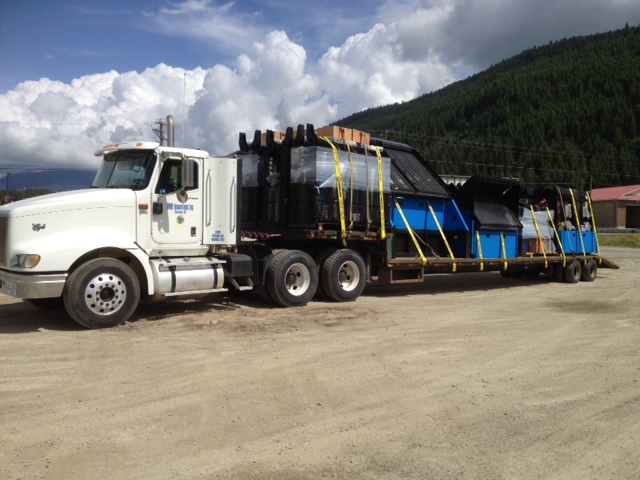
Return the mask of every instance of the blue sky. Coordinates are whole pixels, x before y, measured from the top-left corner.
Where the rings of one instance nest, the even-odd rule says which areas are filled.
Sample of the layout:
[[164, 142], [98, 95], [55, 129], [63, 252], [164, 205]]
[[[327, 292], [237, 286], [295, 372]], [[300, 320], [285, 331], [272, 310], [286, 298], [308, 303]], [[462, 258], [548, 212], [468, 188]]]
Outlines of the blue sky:
[[308, 122], [320, 127], [366, 108], [409, 100], [466, 77], [532, 47], [573, 36], [603, 32], [640, 24], [640, 0], [355, 0], [293, 1], [141, 0], [0, 0], [0, 173], [24, 169], [71, 168], [96, 169], [97, 161], [91, 153], [106, 143], [153, 139], [150, 123], [173, 113], [186, 145], [203, 148], [216, 155], [235, 151], [238, 131], [275, 130]]
[[[289, 38], [304, 45], [309, 57], [317, 60], [330, 46], [341, 45], [350, 35], [367, 30], [375, 24], [380, 2], [362, 0], [310, 2], [296, 2], [277, 0], [225, 2], [170, 2], [154, 0], [116, 0], [102, 1], [80, 0], [0, 0], [0, 93], [6, 92], [24, 80], [36, 80], [43, 77], [68, 83], [74, 78], [115, 69], [120, 72], [145, 69], [162, 63], [187, 69], [233, 63], [238, 55], [248, 50], [253, 42], [273, 30], [285, 30]], [[181, 4], [190, 4], [193, 10], [190, 14]], [[181, 21], [172, 23], [177, 16]]]

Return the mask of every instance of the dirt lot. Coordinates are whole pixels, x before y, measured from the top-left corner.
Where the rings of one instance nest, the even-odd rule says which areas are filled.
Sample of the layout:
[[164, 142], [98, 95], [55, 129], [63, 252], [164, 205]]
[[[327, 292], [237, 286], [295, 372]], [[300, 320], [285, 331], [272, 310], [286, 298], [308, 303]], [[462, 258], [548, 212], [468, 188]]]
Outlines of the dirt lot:
[[217, 298], [209, 302], [187, 301], [141, 306], [132, 323], [111, 330], [89, 331], [77, 328], [63, 312], [44, 312], [0, 294], [0, 478], [15, 479], [307, 479], [330, 478], [367, 479], [445, 478], [460, 479], [640, 479], [640, 250], [609, 248], [603, 254], [621, 265], [621, 270], [600, 269], [596, 282], [570, 285], [540, 279], [508, 280], [495, 273], [432, 277], [422, 286], [369, 289], [355, 304], [313, 303], [302, 309], [267, 308], [253, 295], [240, 302]]

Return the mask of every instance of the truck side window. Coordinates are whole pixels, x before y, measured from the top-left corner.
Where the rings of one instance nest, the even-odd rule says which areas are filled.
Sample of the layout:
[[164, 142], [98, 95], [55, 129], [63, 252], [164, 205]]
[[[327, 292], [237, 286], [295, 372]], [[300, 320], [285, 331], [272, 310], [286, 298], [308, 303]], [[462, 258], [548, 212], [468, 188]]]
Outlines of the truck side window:
[[[155, 193], [159, 194], [166, 193], [171, 193], [179, 190], [182, 186], [181, 180], [182, 168], [181, 161], [171, 159], [165, 161], [163, 165], [158, 183], [156, 187]], [[187, 188], [189, 190], [198, 189], [198, 184], [197, 166], [196, 164], [195, 179], [196, 186]]]

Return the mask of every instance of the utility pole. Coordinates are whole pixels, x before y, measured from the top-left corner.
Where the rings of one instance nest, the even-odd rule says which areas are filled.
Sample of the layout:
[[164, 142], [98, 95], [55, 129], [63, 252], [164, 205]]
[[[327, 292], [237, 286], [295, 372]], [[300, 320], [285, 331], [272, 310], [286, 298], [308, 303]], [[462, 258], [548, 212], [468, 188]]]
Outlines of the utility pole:
[[[152, 130], [157, 137], [158, 135], [160, 145], [164, 145], [164, 143], [166, 139], [164, 132], [164, 126], [167, 124], [161, 119], [159, 119], [150, 126], [152, 126]], [[158, 125], [158, 128], [154, 127], [154, 125]]]
[[7, 204], [5, 203], [9, 203], [9, 178], [11, 174], [12, 173], [7, 172], [6, 177], [6, 193], [4, 197], [2, 198], [0, 198], [0, 205]]

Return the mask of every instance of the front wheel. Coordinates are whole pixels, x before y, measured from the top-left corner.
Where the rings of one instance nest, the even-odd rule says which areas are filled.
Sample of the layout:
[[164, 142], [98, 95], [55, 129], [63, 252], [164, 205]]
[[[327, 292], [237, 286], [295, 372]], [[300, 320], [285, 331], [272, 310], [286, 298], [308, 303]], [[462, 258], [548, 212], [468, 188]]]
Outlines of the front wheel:
[[301, 251], [293, 250], [283, 250], [274, 254], [269, 263], [266, 273], [266, 285], [269, 298], [279, 306], [288, 307], [304, 306], [312, 299], [316, 292], [318, 281], [317, 267], [313, 259], [307, 254]]
[[88, 328], [103, 328], [112, 327], [125, 322], [133, 313], [138, 305], [140, 297], [140, 285], [137, 277], [129, 266], [120, 261], [108, 258], [97, 258], [89, 261], [71, 273], [67, 280], [63, 293], [63, 298], [65, 307], [71, 318], [81, 325]]
[[323, 263], [320, 274], [321, 286], [323, 291], [329, 299], [340, 302], [351, 301], [356, 300], [360, 295], [364, 289], [366, 284], [366, 266], [364, 261], [359, 253], [350, 249], [340, 249], [331, 254]]

